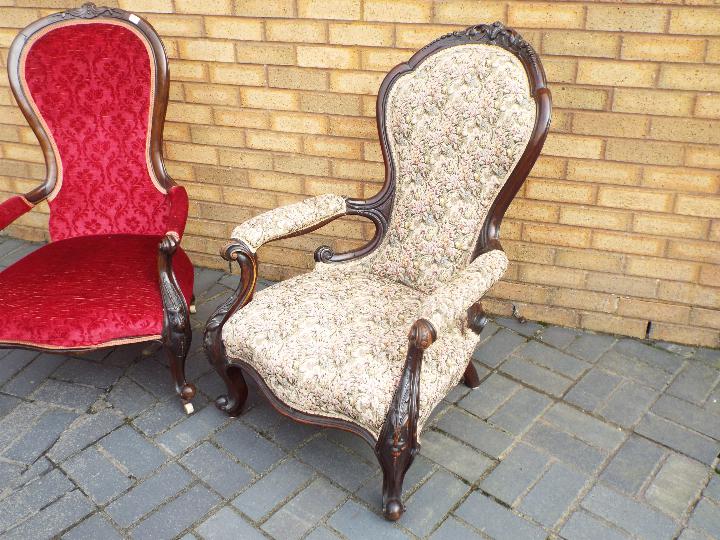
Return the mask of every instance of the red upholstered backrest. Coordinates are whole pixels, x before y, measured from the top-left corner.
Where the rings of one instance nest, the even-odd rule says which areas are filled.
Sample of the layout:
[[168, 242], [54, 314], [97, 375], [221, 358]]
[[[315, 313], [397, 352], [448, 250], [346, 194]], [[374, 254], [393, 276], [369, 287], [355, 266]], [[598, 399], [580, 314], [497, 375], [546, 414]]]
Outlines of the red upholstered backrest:
[[154, 93], [154, 60], [147, 41], [128, 24], [114, 21], [74, 21], [53, 26], [32, 36], [21, 60], [21, 77], [27, 94], [44, 124], [54, 146], [59, 171], [57, 184], [49, 199], [51, 211], [50, 233], [53, 240], [95, 234], [165, 234], [168, 215], [165, 189], [157, 181], [148, 160], [148, 148]]

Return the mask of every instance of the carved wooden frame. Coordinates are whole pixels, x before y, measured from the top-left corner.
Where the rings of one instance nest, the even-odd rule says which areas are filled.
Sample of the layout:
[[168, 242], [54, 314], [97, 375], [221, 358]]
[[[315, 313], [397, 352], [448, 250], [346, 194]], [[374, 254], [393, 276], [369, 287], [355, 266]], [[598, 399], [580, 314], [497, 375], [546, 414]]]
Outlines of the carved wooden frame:
[[[259, 374], [246, 362], [228, 359], [222, 339], [222, 328], [230, 316], [252, 299], [257, 279], [257, 259], [255, 253], [243, 242], [234, 240], [221, 250], [222, 257], [229, 261], [237, 261], [241, 270], [241, 281], [235, 293], [219, 307], [207, 323], [204, 346], [210, 360], [227, 385], [228, 395], [217, 398], [216, 405], [232, 416], [239, 414], [247, 396], [247, 388], [242, 373], [248, 374], [255, 381], [274, 407], [281, 413], [299, 422], [341, 429], [357, 434], [372, 446], [383, 471], [383, 514], [389, 520], [398, 520], [404, 511], [401, 496], [404, 476], [419, 449], [417, 426], [419, 411], [419, 384], [423, 354], [437, 337], [436, 329], [426, 319], [419, 319], [411, 326], [406, 363], [381, 432], [377, 439], [364, 428], [346, 420], [308, 414], [294, 409], [283, 403], [263, 381]], [[532, 47], [517, 32], [497, 22], [489, 25], [482, 24], [445, 35], [415, 53], [408, 62], [400, 64], [390, 71], [381, 84], [377, 100], [377, 126], [385, 164], [386, 177], [382, 189], [370, 199], [347, 199], [347, 209], [344, 215], [359, 215], [371, 220], [377, 228], [374, 237], [363, 247], [354, 251], [337, 254], [328, 246], [320, 246], [315, 253], [316, 261], [327, 263], [345, 261], [365, 256], [377, 248], [388, 230], [396, 187], [395, 168], [389, 146], [385, 114], [389, 90], [400, 76], [415, 69], [426, 58], [439, 50], [458, 45], [477, 43], [499, 46], [517, 56], [526, 71], [532, 96], [536, 104], [535, 124], [526, 148], [491, 207], [482, 228], [471, 259], [489, 251], [502, 248], [499, 241], [499, 230], [505, 212], [525, 180], [539, 155], [549, 129], [551, 114], [551, 98], [542, 65]], [[468, 311], [468, 327], [476, 333], [481, 331], [487, 320], [478, 301]], [[464, 375], [465, 384], [474, 388], [479, 385], [479, 378], [471, 361]], [[328, 221], [285, 236], [297, 236], [319, 228]]]
[[[46, 177], [42, 184], [23, 196], [33, 206], [49, 197], [56, 185], [58, 176], [57, 158], [50, 138], [24, 90], [21, 79], [20, 61], [25, 47], [34, 35], [53, 25], [74, 20], [111, 20], [120, 21], [137, 30], [150, 48], [155, 65], [154, 94], [150, 132], [149, 157], [153, 175], [167, 193], [176, 184], [165, 169], [162, 151], [163, 130], [169, 93], [169, 78], [168, 63], [163, 44], [153, 27], [143, 18], [118, 8], [98, 7], [91, 3], [86, 3], [81, 7], [50, 15], [33, 22], [21, 31], [11, 44], [8, 56], [8, 71], [11, 89], [22, 112], [39, 141], [46, 164]], [[156, 336], [131, 336], [133, 342], [158, 341], [165, 350], [177, 392], [183, 401], [188, 412], [193, 411], [190, 401], [195, 394], [195, 387], [185, 380], [184, 367], [191, 340], [190, 311], [173, 272], [172, 259], [180, 241], [178, 233], [170, 230], [162, 239], [158, 248], [158, 263], [159, 284], [163, 305], [163, 329], [160, 341]], [[47, 352], [82, 352], [104, 347], [56, 349], [39, 346], [0, 343], [0, 348], [22, 348]]]

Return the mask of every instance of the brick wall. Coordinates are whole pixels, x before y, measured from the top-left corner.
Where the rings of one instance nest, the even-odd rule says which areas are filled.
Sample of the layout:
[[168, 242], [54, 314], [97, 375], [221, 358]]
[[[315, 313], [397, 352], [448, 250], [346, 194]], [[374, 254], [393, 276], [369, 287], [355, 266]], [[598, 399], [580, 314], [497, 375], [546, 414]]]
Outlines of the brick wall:
[[[514, 302], [526, 318], [641, 337], [652, 320], [652, 338], [717, 347], [720, 313], [720, 7], [711, 7], [713, 0], [685, 0], [698, 6], [680, 5], [682, 0], [640, 4], [585, 2], [507, 2], [399, 0], [118, 0], [119, 6], [146, 16], [163, 37], [171, 62], [171, 100], [165, 134], [169, 172], [192, 194], [191, 214], [185, 245], [197, 264], [219, 268], [222, 262], [215, 254], [235, 224], [267, 209], [328, 191], [356, 197], [373, 195], [384, 179], [375, 125], [375, 95], [385, 72], [442, 33], [476, 23], [500, 20], [520, 30], [541, 54], [554, 96], [553, 126], [541, 156], [503, 224], [501, 239], [513, 263], [504, 281], [496, 286], [486, 304], [492, 312], [508, 314]], [[0, 89], [0, 199], [35, 186], [44, 173], [41, 153], [4, 80]], [[278, 242], [260, 250], [263, 276], [279, 280], [312, 266], [311, 251], [324, 242], [341, 251], [359, 246], [373, 234], [369, 223], [346, 218], [305, 237]], [[4, 56], [18, 29], [42, 15], [81, 3], [56, 0], [0, 0], [0, 44]], [[25, 215], [10, 233], [33, 239], [44, 239], [47, 215], [41, 211]]]

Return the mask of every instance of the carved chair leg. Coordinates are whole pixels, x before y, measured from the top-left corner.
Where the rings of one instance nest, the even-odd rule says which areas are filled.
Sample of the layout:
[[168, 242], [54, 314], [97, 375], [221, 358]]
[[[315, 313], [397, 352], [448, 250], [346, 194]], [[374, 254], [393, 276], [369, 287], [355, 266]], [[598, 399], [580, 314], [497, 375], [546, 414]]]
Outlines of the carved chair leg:
[[191, 401], [196, 393], [196, 388], [192, 383], [188, 383], [185, 377], [185, 363], [189, 347], [189, 343], [180, 345], [179, 344], [165, 343], [164, 347], [173, 379], [175, 383], [176, 390], [182, 401], [184, 409], [187, 414], [191, 414], [195, 411]]
[[216, 369], [225, 383], [228, 391], [226, 395], [219, 396], [215, 402], [216, 406], [230, 416], [235, 417], [240, 414], [248, 396], [248, 389], [243, 375], [241, 370], [238, 366], [229, 365], [216, 367]]
[[399, 451], [397, 448], [393, 449], [389, 445], [385, 445], [382, 449], [376, 449], [376, 453], [383, 473], [382, 496], [382, 504], [383, 514], [386, 519], [392, 521], [396, 521], [401, 517], [405, 510], [402, 500], [402, 491], [404, 479], [407, 471], [413, 462], [416, 450], [409, 446]]
[[480, 380], [477, 372], [472, 360], [470, 360], [464, 373], [464, 384], [468, 387], [473, 389], [478, 388], [480, 384]]

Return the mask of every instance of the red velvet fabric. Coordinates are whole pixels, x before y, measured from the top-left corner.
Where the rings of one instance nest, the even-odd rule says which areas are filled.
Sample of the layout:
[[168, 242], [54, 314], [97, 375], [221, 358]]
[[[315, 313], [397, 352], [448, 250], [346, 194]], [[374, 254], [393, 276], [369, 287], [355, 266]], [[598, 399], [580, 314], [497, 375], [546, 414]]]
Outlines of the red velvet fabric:
[[[27, 344], [50, 348], [91, 348], [123, 340], [160, 335], [164, 324], [157, 265], [160, 236], [126, 235], [101, 235], [72, 238], [47, 244], [0, 273], [0, 342]], [[178, 283], [188, 303], [192, 295], [193, 267], [186, 254], [179, 247], [173, 258], [173, 266]]]
[[168, 193], [168, 198], [170, 202], [170, 210], [166, 232], [173, 231], [177, 232], [181, 237], [183, 236], [187, 219], [189, 208], [189, 202], [187, 193], [184, 187], [180, 186], [173, 186]]
[[0, 230], [2, 230], [18, 218], [30, 210], [32, 207], [27, 200], [20, 196], [13, 196], [0, 204]]
[[33, 42], [26, 56], [24, 77], [30, 94], [56, 143], [62, 165], [62, 187], [50, 204], [50, 233], [53, 240], [96, 234], [165, 234], [169, 212], [166, 196], [154, 185], [148, 172], [146, 145], [152, 96], [151, 56], [142, 39], [123, 25], [98, 23], [64, 25], [50, 31]]

